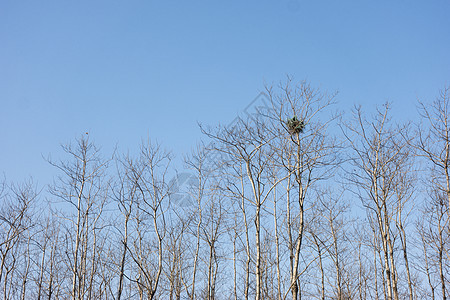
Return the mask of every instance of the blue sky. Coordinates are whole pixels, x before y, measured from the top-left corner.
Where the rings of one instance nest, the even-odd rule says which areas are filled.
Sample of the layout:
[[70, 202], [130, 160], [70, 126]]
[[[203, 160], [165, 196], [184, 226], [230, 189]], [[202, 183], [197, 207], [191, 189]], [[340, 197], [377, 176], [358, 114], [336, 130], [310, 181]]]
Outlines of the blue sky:
[[374, 1], [271, 0], [255, 1], [122, 1], [116, 0], [0, 1], [0, 172], [10, 181], [19, 181], [32, 176], [41, 184], [49, 183], [55, 171], [41, 158], [50, 154], [57, 157], [61, 152], [59, 145], [71, 141], [88, 131], [92, 139], [108, 153], [117, 143], [121, 151], [136, 149], [142, 139], [156, 139], [179, 156], [193, 147], [201, 137], [197, 122], [209, 124], [229, 122], [251, 102], [264, 87], [264, 83], [280, 82], [289, 74], [300, 80], [305, 79], [324, 90], [339, 92], [337, 99], [341, 109], [347, 110], [355, 104], [363, 104], [369, 110], [377, 103], [393, 100], [396, 117], [403, 118], [416, 116], [415, 104], [417, 99], [432, 100], [441, 88], [450, 84], [450, 0], [413, 1], [409, 0]]

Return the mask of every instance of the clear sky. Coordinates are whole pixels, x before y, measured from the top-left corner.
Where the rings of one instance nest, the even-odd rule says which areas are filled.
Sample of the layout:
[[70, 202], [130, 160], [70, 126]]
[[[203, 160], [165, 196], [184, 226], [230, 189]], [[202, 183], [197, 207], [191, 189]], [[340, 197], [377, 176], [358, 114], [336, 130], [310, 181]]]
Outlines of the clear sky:
[[55, 171], [41, 157], [60, 153], [60, 144], [72, 141], [86, 132], [108, 153], [117, 143], [120, 150], [136, 149], [142, 139], [156, 139], [179, 156], [193, 147], [201, 136], [196, 122], [211, 124], [229, 122], [253, 100], [267, 83], [278, 82], [289, 74], [300, 80], [305, 79], [324, 90], [339, 92], [337, 99], [341, 108], [347, 110], [355, 104], [361, 104], [371, 108], [374, 103], [393, 101], [396, 114], [400, 117], [415, 115], [416, 99], [432, 100], [441, 88], [450, 84], [450, 0], [370, 0], [285, 0], [201, 1], [67, 0], [43, 1], [1, 0], [0, 5], [0, 172], [10, 181], [19, 181], [32, 176], [41, 184], [48, 183]]

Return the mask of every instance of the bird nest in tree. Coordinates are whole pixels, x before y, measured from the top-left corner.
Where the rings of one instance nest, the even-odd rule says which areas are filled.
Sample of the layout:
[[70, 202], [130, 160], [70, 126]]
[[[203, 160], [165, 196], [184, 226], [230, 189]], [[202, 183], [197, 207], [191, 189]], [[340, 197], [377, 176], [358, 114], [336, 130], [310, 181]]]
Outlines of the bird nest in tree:
[[299, 120], [296, 115], [294, 117], [287, 120], [287, 126], [292, 135], [293, 134], [303, 133], [304, 127], [305, 129], [305, 124], [303, 120]]

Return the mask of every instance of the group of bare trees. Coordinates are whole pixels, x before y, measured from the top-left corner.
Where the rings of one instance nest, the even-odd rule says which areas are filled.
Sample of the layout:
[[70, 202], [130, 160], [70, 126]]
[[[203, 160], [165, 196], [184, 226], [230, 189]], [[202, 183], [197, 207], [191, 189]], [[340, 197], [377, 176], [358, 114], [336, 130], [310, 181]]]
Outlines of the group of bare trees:
[[0, 188], [0, 296], [4, 299], [329, 299], [447, 299], [450, 282], [450, 89], [444, 89], [433, 103], [419, 103], [419, 122], [402, 123], [395, 120], [389, 104], [377, 107], [376, 112], [367, 114], [358, 106], [350, 113], [337, 113], [333, 95], [324, 93], [305, 82], [297, 83], [289, 79], [276, 87], [267, 86], [268, 103], [249, 118], [241, 118], [230, 126], [200, 127], [207, 141], [185, 158], [185, 169], [191, 175], [182, 189], [176, 177], [171, 153], [152, 142], [143, 143], [136, 155], [115, 153], [110, 157], [105, 157], [87, 135], [62, 148], [67, 157], [60, 161], [48, 160], [55, 168], [55, 181], [47, 187], [41, 188], [31, 181], [18, 185], [2, 180]]

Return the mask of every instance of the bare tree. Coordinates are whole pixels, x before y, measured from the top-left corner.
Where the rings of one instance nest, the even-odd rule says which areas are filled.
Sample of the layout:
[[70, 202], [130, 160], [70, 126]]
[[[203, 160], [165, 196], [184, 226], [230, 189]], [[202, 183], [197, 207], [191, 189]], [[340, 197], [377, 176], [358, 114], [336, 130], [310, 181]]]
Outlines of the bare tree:
[[[433, 250], [427, 253], [437, 251], [437, 257], [431, 260], [436, 262], [439, 266], [437, 272], [439, 273], [442, 297], [446, 300], [447, 296], [445, 269], [446, 262], [450, 259], [446, 251], [445, 242], [450, 230], [450, 212], [449, 208], [450, 204], [450, 88], [446, 87], [440, 91], [439, 96], [430, 104], [419, 102], [420, 107], [421, 121], [417, 129], [417, 141], [416, 146], [419, 151], [419, 155], [425, 158], [426, 164], [426, 175], [428, 179], [426, 183], [428, 187], [429, 202], [426, 206], [425, 211], [425, 216], [429, 222], [435, 226], [434, 228], [427, 226], [426, 231], [420, 233], [423, 242], [431, 243]], [[434, 287], [430, 279], [428, 263], [430, 260], [426, 260], [426, 267], [429, 284], [434, 298]], [[424, 244], [425, 253], [427, 245]]]
[[[286, 222], [288, 237], [288, 244], [290, 263], [290, 288], [293, 299], [297, 299], [299, 295], [299, 285], [301, 250], [305, 227], [305, 207], [310, 191], [317, 182], [332, 177], [338, 163], [337, 156], [338, 143], [327, 133], [329, 124], [336, 118], [331, 112], [327, 111], [334, 102], [334, 95], [329, 95], [322, 93], [305, 82], [293, 83], [291, 77], [277, 89], [270, 87], [266, 88], [272, 107], [267, 114], [273, 122], [270, 130], [277, 139], [272, 145], [282, 168], [292, 185], [287, 185], [288, 189], [286, 195]], [[319, 119], [322, 115], [325, 121]]]
[[126, 270], [128, 258], [128, 252], [130, 245], [130, 236], [132, 235], [130, 225], [137, 209], [137, 205], [139, 198], [139, 182], [143, 174], [143, 168], [136, 169], [134, 158], [133, 159], [128, 156], [125, 156], [120, 159], [116, 158], [116, 164], [117, 172], [116, 179], [112, 188], [111, 187], [113, 201], [117, 203], [117, 207], [123, 219], [121, 226], [116, 228], [120, 236], [120, 255], [119, 262], [117, 266], [118, 278], [116, 297], [117, 300], [121, 300], [124, 290], [124, 281], [126, 278]]
[[60, 170], [62, 174], [49, 191], [66, 205], [57, 213], [65, 230], [66, 253], [72, 279], [70, 293], [72, 299], [92, 298], [95, 294], [95, 279], [98, 275], [97, 270], [100, 256], [98, 244], [98, 235], [102, 229], [101, 219], [107, 198], [107, 184], [105, 180], [105, 172], [108, 162], [101, 158], [98, 148], [84, 136], [77, 140], [76, 146], [70, 145], [63, 146], [63, 150], [70, 156], [71, 160], [56, 162], [49, 160], [51, 164]]
[[[185, 287], [186, 293], [189, 299], [195, 299], [198, 288], [200, 263], [203, 261], [200, 251], [204, 246], [202, 240], [202, 229], [204, 226], [204, 217], [205, 203], [209, 197], [207, 188], [209, 184], [210, 180], [211, 171], [208, 165], [208, 152], [203, 145], [198, 145], [190, 156], [185, 156], [185, 166], [193, 173], [190, 177], [191, 181], [188, 185], [188, 189], [187, 194], [183, 196], [188, 198], [192, 201], [191, 205], [186, 208], [187, 212], [188, 226], [187, 230], [189, 238], [186, 241], [191, 245], [187, 247], [192, 259], [190, 264], [192, 268], [186, 268], [182, 276], [183, 284]], [[185, 259], [188, 260], [187, 256]]]
[[414, 299], [414, 292], [412, 274], [411, 276], [410, 258], [408, 250], [409, 235], [407, 233], [407, 220], [409, 216], [414, 208], [413, 195], [415, 191], [415, 187], [417, 182], [416, 177], [416, 171], [412, 169], [414, 164], [414, 160], [409, 158], [409, 161], [404, 161], [402, 166], [403, 172], [398, 174], [397, 180], [394, 186], [395, 193], [394, 202], [395, 223], [400, 240], [402, 253], [405, 266], [406, 278], [408, 285], [408, 294], [410, 300]]
[[[344, 219], [349, 207], [348, 203], [344, 199], [342, 193], [338, 194], [329, 190], [325, 190], [317, 195], [317, 214], [318, 222], [324, 224], [322, 227], [322, 244], [329, 255], [333, 269], [328, 272], [328, 281], [334, 288], [334, 297], [339, 300], [351, 298], [352, 292], [352, 288], [356, 280], [346, 281], [346, 274], [350, 272], [351, 261], [348, 259], [351, 246], [346, 242], [350, 229], [348, 225], [351, 221]], [[331, 274], [334, 274], [334, 279], [329, 278]], [[327, 247], [325, 241], [329, 240]]]
[[[418, 224], [419, 233], [423, 244], [423, 248], [425, 269], [433, 299], [436, 294], [441, 295], [443, 299], [447, 298], [447, 279], [450, 274], [450, 269], [448, 265], [449, 258], [448, 255], [448, 246], [450, 239], [448, 212], [448, 206], [445, 194], [438, 190], [434, 190], [434, 194], [430, 194], [430, 202], [426, 204], [422, 215], [422, 219]], [[440, 286], [440, 294], [439, 291], [438, 286]]]
[[[450, 205], [450, 87], [445, 87], [440, 93], [436, 100], [429, 105], [419, 102], [422, 121], [417, 131], [417, 146], [419, 153], [427, 159], [430, 166], [431, 181], [435, 187], [446, 194], [448, 205]], [[448, 213], [450, 218], [450, 211]]]
[[32, 233], [32, 227], [34, 226], [33, 213], [34, 202], [36, 202], [37, 193], [34, 185], [31, 180], [21, 185], [13, 185], [8, 189], [9, 193], [6, 192], [6, 185], [4, 182], [0, 184], [0, 198], [3, 198], [0, 207], [0, 257], [1, 261], [0, 270], [0, 283], [2, 286], [1, 291], [4, 299], [9, 299], [15, 297], [25, 298], [26, 288], [26, 284], [28, 279], [30, 264], [30, 253], [29, 249]]
[[135, 202], [136, 208], [133, 213], [133, 229], [134, 233], [128, 247], [128, 252], [133, 260], [137, 270], [132, 276], [131, 280], [137, 284], [140, 299], [156, 299], [158, 288], [163, 270], [163, 242], [166, 236], [168, 230], [166, 220], [170, 205], [170, 187], [166, 179], [171, 160], [171, 155], [156, 144], [147, 143], [142, 145], [139, 157], [128, 167], [133, 184], [137, 184], [138, 201]]
[[[395, 218], [401, 215], [401, 211], [404, 207], [403, 203], [407, 195], [398, 189], [404, 182], [403, 177], [410, 171], [411, 157], [411, 150], [409, 141], [403, 137], [408, 136], [408, 125], [391, 125], [389, 117], [389, 104], [385, 104], [383, 110], [378, 110], [373, 120], [366, 120], [360, 107], [356, 108], [354, 113], [355, 119], [353, 123], [347, 123], [344, 132], [350, 144], [354, 154], [351, 158], [351, 169], [349, 179], [355, 186], [357, 195], [361, 200], [369, 215], [373, 215], [377, 226], [374, 232], [379, 235], [382, 244], [384, 260], [383, 264], [386, 276], [387, 299], [399, 299], [397, 265], [394, 251], [396, 247], [394, 243], [398, 234], [396, 231]], [[402, 238], [406, 243], [406, 237]]]
[[[222, 153], [224, 158], [227, 159], [227, 164], [231, 166], [229, 170], [233, 179], [228, 186], [229, 193], [234, 196], [242, 199], [242, 203], [241, 208], [243, 215], [245, 226], [248, 226], [246, 205], [250, 204], [252, 207], [255, 233], [255, 246], [256, 250], [255, 265], [255, 279], [256, 283], [255, 292], [256, 299], [261, 299], [262, 283], [262, 248], [261, 250], [263, 229], [261, 227], [262, 209], [268, 197], [276, 186], [267, 179], [267, 173], [270, 168], [268, 156], [271, 156], [271, 150], [268, 146], [270, 137], [267, 136], [267, 130], [266, 125], [263, 119], [259, 117], [252, 121], [240, 119], [233, 128], [219, 128], [218, 132], [209, 131], [203, 130], [203, 132], [217, 144], [213, 150]], [[249, 193], [244, 192], [248, 186]], [[246, 290], [246, 298], [249, 297]]]
[[188, 256], [184, 254], [186, 250], [184, 240], [188, 223], [184, 220], [184, 216], [180, 216], [178, 219], [172, 216], [170, 221], [168, 221], [169, 226], [168, 227], [167, 236], [163, 245], [164, 249], [163, 262], [163, 270], [166, 280], [165, 289], [168, 293], [169, 299], [180, 299], [183, 286], [182, 277], [182, 273], [184, 265], [183, 260]]

